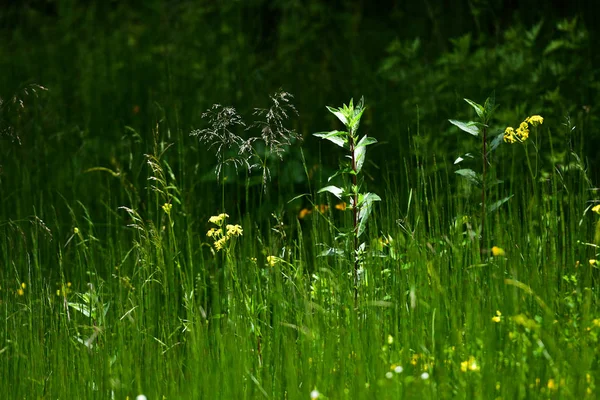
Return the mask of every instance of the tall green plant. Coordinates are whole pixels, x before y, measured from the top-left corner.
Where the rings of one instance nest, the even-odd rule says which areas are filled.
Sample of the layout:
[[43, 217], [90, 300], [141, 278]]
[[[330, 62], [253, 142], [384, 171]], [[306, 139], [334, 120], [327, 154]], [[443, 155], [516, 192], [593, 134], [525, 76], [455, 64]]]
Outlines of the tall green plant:
[[[351, 99], [348, 105], [338, 108], [328, 107], [326, 108], [343, 123], [346, 129], [342, 131], [338, 130], [315, 133], [314, 136], [327, 140], [341, 147], [348, 152], [346, 156], [350, 161], [341, 164], [339, 168], [328, 180], [329, 182], [340, 175], [344, 181], [342, 186], [329, 185], [320, 189], [318, 193], [329, 192], [342, 201], [349, 203], [348, 210], [352, 211], [352, 229], [347, 232], [340, 232], [338, 238], [351, 243], [349, 247], [352, 253], [354, 286], [355, 290], [355, 302], [358, 296], [359, 272], [366, 249], [366, 242], [360, 243], [360, 237], [364, 234], [367, 221], [372, 210], [373, 203], [382, 199], [374, 193], [360, 192], [365, 180], [360, 174], [366, 158], [366, 147], [377, 142], [375, 138], [365, 135], [359, 139], [358, 129], [362, 115], [365, 111], [364, 98], [359, 101], [355, 106]], [[334, 247], [333, 251], [329, 250], [325, 253], [332, 254], [339, 254], [345, 251]], [[350, 182], [344, 178], [350, 176]]]
[[[464, 99], [475, 111], [478, 117], [478, 121], [470, 121], [466, 122], [450, 119], [449, 122], [456, 126], [461, 130], [476, 137], [480, 137], [481, 143], [480, 148], [482, 169], [480, 174], [471, 169], [467, 168], [457, 170], [456, 173], [466, 179], [471, 183], [481, 187], [481, 213], [480, 222], [481, 226], [480, 235], [480, 252], [486, 248], [485, 224], [486, 216], [486, 196], [489, 180], [487, 175], [489, 160], [488, 161], [489, 152], [493, 151], [502, 141], [503, 135], [496, 136], [492, 142], [488, 144], [489, 123], [496, 108], [495, 101], [495, 96], [493, 93], [485, 102], [483, 106], [469, 99]], [[465, 158], [459, 157], [454, 164], [460, 163]], [[473, 157], [470, 153], [464, 156]], [[496, 209], [501, 203], [495, 206]], [[503, 202], [509, 199], [507, 198]]]

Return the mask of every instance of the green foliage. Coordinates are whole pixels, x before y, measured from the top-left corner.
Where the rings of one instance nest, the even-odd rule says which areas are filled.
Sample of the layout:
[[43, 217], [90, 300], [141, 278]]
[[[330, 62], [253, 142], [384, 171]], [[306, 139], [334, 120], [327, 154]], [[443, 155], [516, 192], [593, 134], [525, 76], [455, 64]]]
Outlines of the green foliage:
[[[346, 243], [345, 249], [326, 250], [322, 255], [336, 255], [341, 252], [346, 251], [351, 257], [354, 267], [355, 299], [358, 295], [359, 273], [366, 248], [366, 242], [359, 243], [361, 237], [365, 232], [367, 222], [372, 210], [374, 202], [382, 200], [379, 196], [368, 192], [364, 193], [360, 191], [364, 184], [364, 179], [361, 173], [366, 157], [367, 146], [377, 143], [377, 140], [366, 135], [359, 139], [358, 130], [361, 118], [365, 110], [364, 97], [355, 106], [352, 98], [348, 104], [336, 109], [328, 106], [327, 109], [341, 121], [346, 127], [346, 131], [335, 131], [313, 134], [315, 136], [333, 143], [345, 149], [349, 154], [345, 156], [351, 161], [343, 163], [333, 175], [329, 177], [328, 181], [340, 176], [344, 183], [343, 187], [331, 185], [321, 188], [318, 193], [329, 192], [339, 199], [349, 204], [348, 210], [353, 213], [353, 224], [350, 232], [342, 232], [337, 237]], [[349, 180], [345, 177], [350, 176]]]

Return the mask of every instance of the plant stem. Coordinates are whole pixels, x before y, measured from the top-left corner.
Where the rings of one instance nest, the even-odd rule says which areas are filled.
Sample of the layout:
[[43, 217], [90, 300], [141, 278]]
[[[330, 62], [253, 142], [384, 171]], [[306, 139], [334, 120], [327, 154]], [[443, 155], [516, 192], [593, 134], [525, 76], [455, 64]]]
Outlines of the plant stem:
[[485, 126], [483, 127], [482, 144], [482, 159], [483, 163], [482, 178], [482, 189], [481, 202], [482, 206], [481, 225], [481, 235], [480, 250], [480, 254], [483, 254], [486, 244], [485, 230], [486, 208], [486, 181], [487, 159], [487, 127]]
[[358, 275], [359, 261], [356, 253], [358, 246], [358, 217], [359, 213], [358, 204], [357, 172], [355, 153], [354, 149], [355, 145], [354, 137], [351, 133], [349, 136], [349, 148], [351, 153], [353, 176], [352, 174], [353, 196], [354, 197], [353, 204], [353, 245], [354, 267], [354, 301], [356, 306], [358, 294]]

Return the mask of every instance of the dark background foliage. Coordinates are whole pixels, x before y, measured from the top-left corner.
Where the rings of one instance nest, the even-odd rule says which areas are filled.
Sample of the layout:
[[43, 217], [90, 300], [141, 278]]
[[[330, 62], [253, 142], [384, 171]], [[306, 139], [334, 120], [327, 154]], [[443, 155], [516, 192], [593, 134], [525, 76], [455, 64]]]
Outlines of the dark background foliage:
[[[368, 108], [362, 129], [382, 142], [370, 150], [369, 184], [377, 186], [384, 171], [399, 174], [419, 163], [429, 169], [454, 169], [453, 160], [469, 146], [469, 139], [447, 122], [448, 118], [468, 119], [473, 116], [463, 97], [482, 102], [494, 90], [499, 108], [493, 128], [500, 131], [534, 113], [547, 118], [538, 144], [547, 170], [568, 162], [569, 151], [581, 151], [588, 160], [592, 177], [596, 179], [593, 166], [597, 164], [599, 95], [596, 6], [590, 1], [426, 1], [422, 2], [318, 1], [102, 1], [41, 1], [5, 2], [0, 15], [0, 96], [4, 101], [2, 109], [2, 214], [10, 219], [28, 215], [47, 198], [63, 197], [67, 204], [80, 201], [98, 212], [121, 205], [145, 206], [144, 195], [131, 188], [148, 185], [144, 154], [170, 143], [176, 144], [164, 154], [189, 207], [206, 209], [201, 215], [212, 213], [215, 185], [212, 175], [215, 159], [189, 132], [206, 126], [200, 115], [214, 103], [230, 105], [249, 118], [253, 107], [267, 107], [268, 95], [281, 88], [293, 94], [299, 116], [290, 123], [305, 139], [302, 145], [310, 171], [336, 166], [338, 155], [309, 134], [339, 127], [325, 110], [325, 105], [335, 106], [364, 94]], [[275, 170], [270, 200], [283, 202], [301, 192], [308, 183], [297, 144]], [[244, 179], [229, 181], [232, 202], [241, 199]], [[512, 151], [499, 156], [498, 161], [523, 155]], [[31, 204], [10, 202], [16, 192]], [[31, 83], [49, 89], [31, 92]], [[99, 172], [98, 167], [110, 169], [114, 174]], [[327, 171], [314, 174], [314, 180], [326, 175]]]

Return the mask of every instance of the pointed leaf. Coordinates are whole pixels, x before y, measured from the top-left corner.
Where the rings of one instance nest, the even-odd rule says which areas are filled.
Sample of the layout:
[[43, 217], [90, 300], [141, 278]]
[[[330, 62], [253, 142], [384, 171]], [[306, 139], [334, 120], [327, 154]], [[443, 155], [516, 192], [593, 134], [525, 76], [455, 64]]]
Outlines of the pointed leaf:
[[327, 106], [327, 109], [333, 114], [346, 126], [348, 126], [348, 121], [345, 115], [340, 111], [334, 108]]
[[465, 98], [464, 99], [465, 101], [474, 108], [477, 114], [481, 120], [483, 120], [485, 115], [485, 112], [484, 107], [483, 107], [477, 103], [469, 99]]
[[491, 142], [488, 154], [495, 150], [503, 141], [504, 135], [504, 133], [500, 133], [499, 135], [495, 136]]
[[365, 135], [358, 143], [356, 146], [357, 147], [361, 147], [366, 146], [377, 143], [377, 141], [374, 137], [370, 137]]
[[469, 121], [471, 122], [464, 122], [450, 119], [449, 122], [456, 126], [460, 129], [472, 135], [477, 136], [478, 136], [479, 132], [479, 128], [477, 127], [475, 122]]
[[505, 203], [513, 197], [515, 195], [511, 195], [495, 202], [489, 206], [488, 211], [488, 213], [494, 212], [496, 210]]
[[331, 193], [339, 199], [341, 200], [341, 196], [342, 196], [344, 191], [343, 189], [336, 186], [330, 185], [332, 186], [327, 186], [319, 190], [318, 193], [328, 192]]
[[481, 180], [479, 176], [476, 172], [471, 169], [462, 169], [455, 171], [455, 173], [463, 177], [469, 181], [474, 184], [479, 185], [479, 184]]
[[472, 154], [471, 153], [467, 153], [462, 156], [459, 156], [454, 162], [455, 165], [461, 162], [466, 158], [470, 158], [472, 159], [474, 158]]
[[373, 202], [377, 201], [381, 201], [381, 198], [377, 195], [373, 193], [367, 193], [363, 195], [361, 200], [359, 200], [360, 211], [359, 212], [359, 222], [357, 232], [357, 237], [360, 237], [364, 232], [366, 228], [366, 224], [372, 209]]
[[330, 141], [339, 146], [343, 148], [347, 146], [347, 139], [343, 136], [348, 134], [347, 132], [334, 130], [329, 132], [321, 132], [315, 133], [312, 135], [329, 141]]

